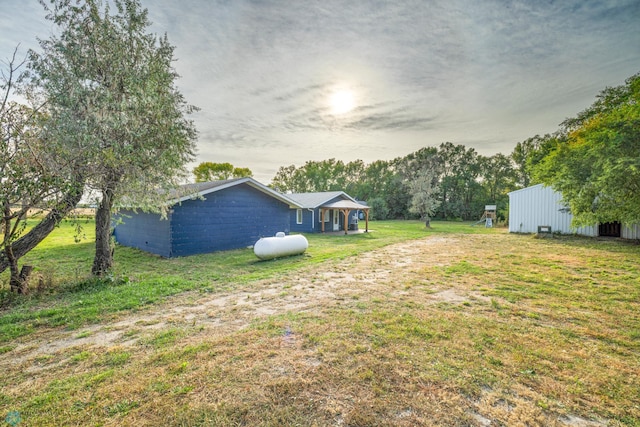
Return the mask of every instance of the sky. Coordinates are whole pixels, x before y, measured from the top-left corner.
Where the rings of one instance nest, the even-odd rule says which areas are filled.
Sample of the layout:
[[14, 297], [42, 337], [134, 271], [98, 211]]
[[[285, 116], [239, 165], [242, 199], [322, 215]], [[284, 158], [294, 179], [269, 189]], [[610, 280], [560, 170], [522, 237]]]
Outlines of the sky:
[[[559, 123], [590, 106], [603, 88], [624, 84], [624, 80], [640, 71], [640, 0], [406, 0], [385, 1], [371, 0], [141, 0], [153, 23], [150, 31], [167, 37], [175, 49], [175, 68], [181, 77], [176, 84], [188, 102], [202, 109], [192, 116], [199, 132], [197, 158], [190, 168], [204, 161], [232, 163], [235, 167], [249, 167], [258, 181], [268, 184], [281, 166], [335, 158], [345, 162], [361, 159], [366, 163], [402, 157], [421, 148], [451, 142], [475, 149], [480, 155], [510, 154], [518, 141], [558, 130]], [[48, 38], [54, 30], [37, 0], [0, 0], [0, 59], [7, 60], [19, 43], [19, 54], [39, 47], [36, 38]]]

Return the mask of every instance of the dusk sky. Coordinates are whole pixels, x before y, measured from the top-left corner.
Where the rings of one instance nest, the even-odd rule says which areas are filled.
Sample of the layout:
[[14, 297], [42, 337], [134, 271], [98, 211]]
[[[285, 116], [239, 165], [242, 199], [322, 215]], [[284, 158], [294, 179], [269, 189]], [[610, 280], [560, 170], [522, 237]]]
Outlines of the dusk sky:
[[[202, 109], [193, 116], [199, 133], [197, 161], [227, 162], [252, 169], [256, 178], [267, 185], [280, 166], [303, 165], [306, 160], [387, 160], [448, 141], [474, 148], [480, 154], [510, 153], [518, 141], [557, 130], [559, 123], [591, 105], [602, 88], [624, 84], [625, 79], [640, 71], [640, 0], [492, 1], [477, 0], [411, 1], [348, 1], [142, 0], [153, 22], [152, 31], [161, 35], [166, 32], [175, 49], [176, 68], [181, 77], [177, 85], [190, 103]], [[0, 0], [0, 58], [5, 61], [19, 42], [22, 56], [30, 48], [39, 49], [36, 37], [47, 38], [53, 30], [37, 0]]]

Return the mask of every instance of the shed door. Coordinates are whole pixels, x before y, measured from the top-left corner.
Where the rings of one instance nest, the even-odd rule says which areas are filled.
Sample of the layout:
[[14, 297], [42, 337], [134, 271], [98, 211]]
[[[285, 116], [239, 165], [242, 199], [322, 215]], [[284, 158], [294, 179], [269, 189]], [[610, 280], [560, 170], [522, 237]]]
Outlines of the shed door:
[[618, 222], [613, 222], [611, 223], [607, 223], [599, 224], [598, 229], [598, 235], [604, 237], [621, 237], [621, 224]]
[[338, 231], [340, 230], [340, 226], [339, 219], [340, 218], [339, 214], [339, 210], [335, 209], [333, 211], [333, 231]]

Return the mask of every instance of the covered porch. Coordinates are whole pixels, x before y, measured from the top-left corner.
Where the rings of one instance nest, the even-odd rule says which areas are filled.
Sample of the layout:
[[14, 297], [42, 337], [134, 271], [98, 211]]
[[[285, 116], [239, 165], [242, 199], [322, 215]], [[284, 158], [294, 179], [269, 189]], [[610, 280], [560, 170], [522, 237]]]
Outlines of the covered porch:
[[[320, 214], [321, 232], [325, 234], [325, 218], [332, 211], [342, 213], [344, 234], [349, 234], [349, 221], [351, 211], [361, 211], [364, 213], [365, 225], [365, 232], [369, 232], [368, 227], [369, 206], [364, 205], [350, 200], [340, 200], [335, 202], [320, 206]], [[334, 229], [329, 231], [335, 231]]]

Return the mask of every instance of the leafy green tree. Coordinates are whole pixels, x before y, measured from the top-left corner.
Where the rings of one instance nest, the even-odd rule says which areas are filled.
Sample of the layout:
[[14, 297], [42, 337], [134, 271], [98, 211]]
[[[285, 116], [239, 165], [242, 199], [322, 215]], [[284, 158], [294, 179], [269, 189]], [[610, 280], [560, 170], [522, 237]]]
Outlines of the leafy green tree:
[[138, 0], [112, 0], [104, 4], [99, 0], [88, 0], [78, 3], [67, 0], [39, 0], [57, 30], [48, 40], [40, 40], [42, 53], [30, 52], [30, 66], [35, 84], [41, 87], [48, 102], [50, 116], [49, 131], [54, 139], [66, 139], [82, 153], [87, 169], [87, 184], [100, 195], [96, 218], [96, 247], [92, 274], [105, 275], [113, 266], [113, 249], [110, 238], [112, 212], [120, 202], [149, 210], [160, 210], [162, 190], [173, 188], [187, 177], [186, 164], [193, 158], [196, 136], [195, 126], [185, 117], [195, 109], [188, 105], [174, 84], [178, 76], [172, 67], [174, 47], [170, 45], [166, 36], [159, 38], [147, 32], [150, 26], [147, 13]]
[[489, 204], [496, 203], [509, 191], [514, 188], [515, 172], [511, 158], [501, 153], [498, 153], [490, 157], [480, 157], [482, 170], [481, 172], [483, 185], [487, 191], [487, 201]]
[[362, 196], [363, 190], [362, 185], [366, 166], [362, 160], [356, 160], [345, 164], [343, 172], [344, 176], [344, 186], [343, 190], [348, 194], [360, 200], [363, 200]]
[[535, 170], [537, 176], [545, 183], [561, 193], [574, 216], [574, 224], [578, 226], [612, 222], [633, 223], [640, 222], [640, 73], [628, 78], [625, 85], [603, 90], [593, 105], [578, 114], [576, 118], [569, 119], [563, 123], [566, 137], [557, 139], [553, 148]]
[[516, 184], [521, 188], [525, 188], [531, 186], [531, 172], [528, 167], [528, 160], [534, 150], [536, 150], [538, 145], [537, 142], [538, 134], [534, 137], [517, 143], [511, 155], [511, 158], [515, 166], [514, 174], [516, 175]]
[[[76, 206], [82, 194], [82, 179], [77, 180], [74, 173], [73, 156], [68, 153], [61, 141], [46, 140], [42, 131], [47, 117], [40, 102], [27, 92], [22, 92], [23, 97], [34, 102], [35, 106], [28, 106], [11, 100], [15, 94], [19, 70], [25, 64], [16, 62], [17, 48], [8, 62], [6, 72], [2, 71], [0, 79], [0, 234], [0, 271], [10, 268], [10, 288], [19, 293], [25, 293], [32, 267], [26, 265], [19, 269], [19, 260], [48, 235], [59, 222], [61, 218]], [[27, 214], [33, 211], [46, 209], [47, 213], [41, 220], [33, 220], [38, 223], [27, 232]]]
[[249, 168], [238, 168], [227, 162], [223, 163], [203, 162], [193, 169], [193, 173], [195, 177], [195, 182], [205, 182], [217, 180], [224, 180], [232, 178], [250, 177], [254, 175]]
[[283, 192], [301, 193], [306, 192], [343, 191], [354, 181], [350, 174], [355, 172], [360, 173], [358, 163], [349, 166], [338, 160], [337, 162], [334, 158], [321, 161], [307, 161], [303, 166], [296, 168], [294, 164], [287, 167], [280, 167], [272, 181], [271, 186]]
[[296, 166], [292, 164], [288, 166], [281, 166], [272, 180], [270, 184], [271, 187], [283, 193], [297, 193], [303, 191], [298, 191], [298, 184], [296, 181], [297, 176], [296, 172], [297, 170]]
[[412, 195], [410, 191], [409, 182], [405, 180], [398, 174], [394, 174], [390, 181], [386, 183], [384, 194], [384, 198], [388, 209], [388, 219], [406, 219], [410, 217], [409, 207]]
[[440, 202], [437, 197], [439, 191], [436, 174], [433, 168], [426, 168], [420, 172], [414, 180], [410, 182], [409, 186], [411, 194], [411, 199], [409, 211], [419, 215], [421, 220], [425, 221], [428, 228], [430, 227], [430, 219], [433, 215]]
[[343, 162], [332, 158], [321, 161], [307, 161], [301, 169], [301, 173], [297, 177], [303, 178], [307, 192], [340, 191], [344, 189], [346, 183], [344, 175], [345, 166]]
[[498, 153], [490, 157], [480, 156], [478, 158], [481, 168], [479, 183], [481, 190], [476, 198], [477, 205], [473, 209], [479, 215], [484, 209], [484, 205], [489, 204], [493, 204], [497, 205], [498, 215], [498, 219], [504, 219], [508, 208], [508, 192], [520, 187], [516, 183], [518, 176], [512, 158], [500, 153]]
[[544, 136], [536, 135], [522, 142], [518, 142], [510, 156], [514, 164], [515, 185], [519, 188], [524, 188], [540, 182], [535, 176], [535, 172], [536, 167], [549, 152], [554, 149], [559, 138], [562, 138], [562, 133], [557, 133], [553, 134], [545, 134]]
[[445, 219], [452, 218], [471, 219], [475, 217], [477, 206], [483, 202], [476, 199], [481, 186], [478, 182], [481, 172], [481, 164], [477, 154], [473, 148], [468, 149], [463, 145], [455, 145], [447, 141], [439, 146], [438, 155], [440, 160], [439, 165], [441, 173], [440, 178], [441, 204], [439, 210], [441, 217]]
[[394, 161], [396, 171], [405, 179], [410, 181], [416, 178], [420, 175], [424, 175], [426, 170], [430, 170], [436, 178], [440, 175], [440, 164], [441, 160], [436, 147], [423, 147], [415, 152]]
[[[388, 190], [395, 175], [394, 169], [390, 162], [379, 160], [373, 162], [366, 166], [362, 176], [362, 182], [358, 196], [362, 200], [368, 200], [376, 198], [380, 198], [385, 199]], [[376, 219], [386, 219], [386, 215], [383, 218], [381, 214], [377, 214]], [[385, 213], [389, 210], [385, 208]]]
[[370, 219], [375, 220], [382, 220], [387, 219], [389, 214], [388, 209], [386, 202], [383, 198], [379, 197], [373, 197], [367, 201], [368, 205], [370, 208]]
[[193, 170], [196, 182], [205, 182], [217, 180], [224, 180], [232, 178], [234, 166], [230, 163], [203, 162], [196, 166]]
[[253, 172], [248, 168], [244, 168], [234, 167], [233, 172], [233, 177], [236, 178], [251, 177], [253, 176]]

